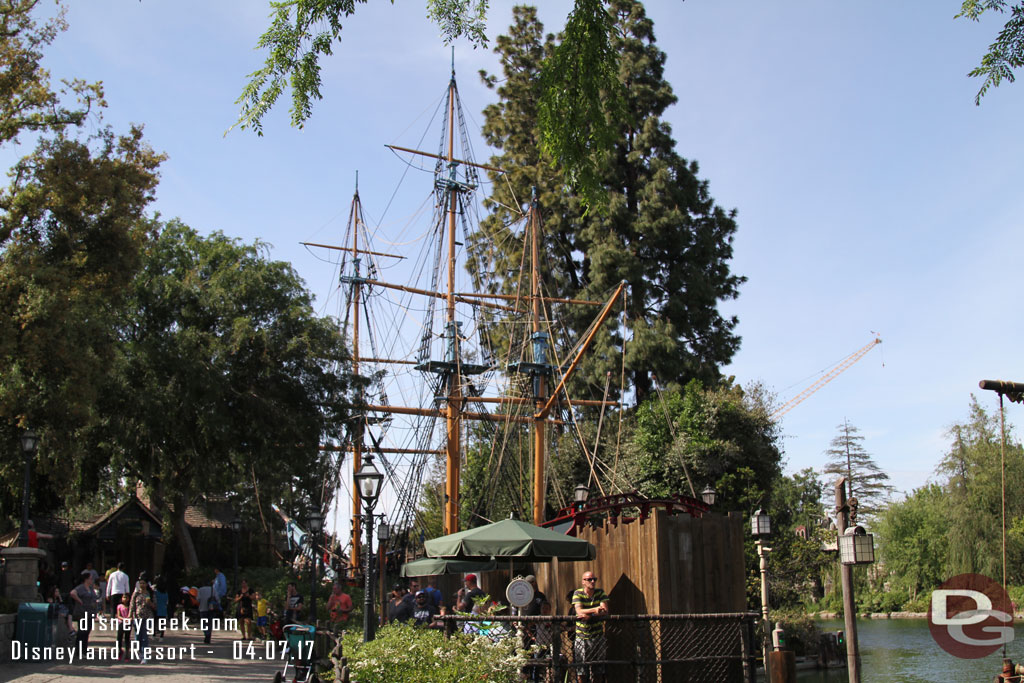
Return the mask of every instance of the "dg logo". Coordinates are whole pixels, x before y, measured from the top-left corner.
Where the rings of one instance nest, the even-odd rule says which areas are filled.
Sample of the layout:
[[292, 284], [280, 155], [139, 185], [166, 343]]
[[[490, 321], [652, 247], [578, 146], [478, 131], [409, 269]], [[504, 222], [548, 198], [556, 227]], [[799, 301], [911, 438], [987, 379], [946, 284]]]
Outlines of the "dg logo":
[[962, 574], [948, 580], [932, 592], [928, 620], [930, 632], [940, 647], [951, 655], [966, 659], [978, 659], [992, 654], [1014, 638], [1012, 605], [1009, 597], [1002, 585], [986, 576], [978, 574]]

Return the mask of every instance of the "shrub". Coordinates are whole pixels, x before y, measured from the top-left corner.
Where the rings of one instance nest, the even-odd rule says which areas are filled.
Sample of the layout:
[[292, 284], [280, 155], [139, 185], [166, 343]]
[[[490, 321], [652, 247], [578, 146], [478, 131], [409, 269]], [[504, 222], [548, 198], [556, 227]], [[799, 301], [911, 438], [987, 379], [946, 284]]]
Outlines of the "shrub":
[[361, 683], [440, 683], [485, 680], [496, 683], [517, 683], [520, 679], [520, 671], [526, 662], [525, 653], [516, 649], [514, 636], [495, 642], [485, 637], [456, 634], [447, 639], [440, 630], [420, 628], [399, 624], [382, 627], [373, 642], [361, 643], [361, 635], [349, 631], [343, 636], [344, 649], [353, 677]]
[[775, 611], [770, 615], [773, 628], [776, 623], [780, 623], [785, 632], [786, 648], [793, 651], [796, 656], [803, 656], [817, 653], [820, 636], [820, 629], [812, 617], [807, 614], [795, 611], [791, 612]]

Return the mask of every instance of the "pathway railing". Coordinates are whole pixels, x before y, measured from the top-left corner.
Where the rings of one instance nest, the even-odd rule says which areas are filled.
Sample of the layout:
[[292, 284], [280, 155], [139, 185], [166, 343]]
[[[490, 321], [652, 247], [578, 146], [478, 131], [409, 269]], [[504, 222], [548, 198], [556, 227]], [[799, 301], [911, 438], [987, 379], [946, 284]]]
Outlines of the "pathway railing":
[[472, 633], [495, 639], [516, 638], [535, 653], [523, 672], [528, 681], [571, 681], [581, 683], [594, 680], [641, 683], [698, 682], [737, 682], [754, 683], [756, 654], [755, 627], [760, 615], [749, 613], [651, 615], [611, 615], [600, 620], [604, 634], [595, 642], [575, 643], [576, 618], [569, 616], [492, 616], [488, 617], [453, 615], [441, 617], [449, 634], [457, 632]]

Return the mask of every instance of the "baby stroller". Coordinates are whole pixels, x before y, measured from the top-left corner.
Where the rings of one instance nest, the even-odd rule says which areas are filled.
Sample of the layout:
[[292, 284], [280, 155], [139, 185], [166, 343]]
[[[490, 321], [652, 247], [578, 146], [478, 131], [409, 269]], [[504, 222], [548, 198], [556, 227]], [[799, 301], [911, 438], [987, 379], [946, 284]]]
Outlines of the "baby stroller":
[[289, 665], [293, 670], [292, 681], [304, 683], [319, 683], [319, 679], [315, 672], [315, 659], [314, 648], [315, 626], [292, 624], [283, 627], [286, 644], [284, 670], [275, 674], [274, 683], [282, 683], [289, 680], [288, 675]]

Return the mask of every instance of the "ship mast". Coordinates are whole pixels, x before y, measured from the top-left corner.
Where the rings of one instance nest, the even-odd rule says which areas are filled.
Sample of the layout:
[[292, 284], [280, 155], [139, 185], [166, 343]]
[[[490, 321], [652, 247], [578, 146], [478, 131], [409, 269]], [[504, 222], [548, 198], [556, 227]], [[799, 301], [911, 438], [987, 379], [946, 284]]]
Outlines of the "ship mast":
[[531, 241], [532, 354], [536, 370], [534, 376], [534, 393], [536, 400], [536, 410], [534, 416], [534, 442], [533, 453], [534, 457], [533, 500], [533, 523], [538, 526], [545, 521], [544, 516], [546, 488], [545, 474], [546, 458], [546, 423], [548, 418], [543, 410], [546, 400], [547, 378], [551, 370], [547, 362], [547, 352], [548, 334], [541, 329], [543, 308], [540, 288], [539, 257], [539, 232], [538, 203], [534, 187], [529, 218]]
[[[358, 236], [361, 211], [357, 175], [356, 187], [352, 202], [352, 252], [353, 256], [352, 301], [353, 330], [352, 337], [353, 350], [352, 363], [352, 375], [359, 378], [359, 333], [361, 286], [359, 248]], [[363, 429], [365, 422], [365, 398], [362, 384], [357, 381], [357, 412], [353, 417], [355, 421], [352, 442], [353, 461], [352, 466], [353, 482], [357, 481], [355, 476], [362, 464]], [[362, 510], [360, 486], [352, 486], [352, 512], [350, 564], [354, 573], [361, 566], [361, 530], [362, 526], [359, 522]]]
[[455, 319], [455, 290], [457, 187], [456, 170], [457, 166], [454, 155], [454, 142], [456, 85], [453, 65], [448, 96], [448, 153], [449, 181], [446, 189], [448, 196], [448, 280], [446, 328], [447, 348], [447, 361], [452, 364], [448, 377], [446, 428], [446, 472], [445, 497], [444, 534], [459, 532], [459, 487], [461, 456], [460, 448], [461, 434], [461, 370], [458, 329], [459, 325]]

